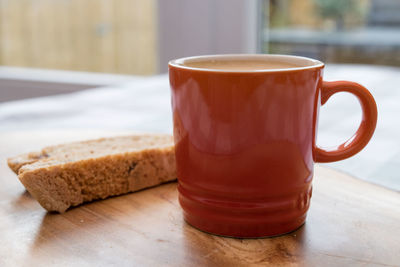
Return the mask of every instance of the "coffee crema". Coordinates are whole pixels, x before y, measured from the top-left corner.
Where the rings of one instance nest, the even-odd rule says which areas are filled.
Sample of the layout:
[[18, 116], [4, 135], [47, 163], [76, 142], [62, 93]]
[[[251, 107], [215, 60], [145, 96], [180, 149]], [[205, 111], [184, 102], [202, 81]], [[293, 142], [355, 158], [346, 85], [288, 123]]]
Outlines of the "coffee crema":
[[187, 61], [181, 64], [188, 67], [205, 69], [224, 70], [242, 71], [261, 70], [284, 69], [303, 67], [303, 66], [288, 62], [265, 60], [256, 60], [245, 59], [241, 60], [209, 60], [191, 61]]

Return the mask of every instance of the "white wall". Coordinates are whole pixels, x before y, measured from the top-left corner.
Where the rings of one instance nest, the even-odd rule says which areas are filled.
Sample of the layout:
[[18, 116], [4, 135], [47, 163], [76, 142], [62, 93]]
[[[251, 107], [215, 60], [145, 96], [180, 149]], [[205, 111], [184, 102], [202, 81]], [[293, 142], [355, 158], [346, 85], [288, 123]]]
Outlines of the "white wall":
[[211, 54], [240, 53], [256, 53], [259, 48], [259, 26], [259, 14], [258, 10], [261, 6], [259, 0], [158, 0], [158, 42], [159, 59], [158, 66], [159, 72], [166, 72], [168, 61], [175, 58], [198, 55]]

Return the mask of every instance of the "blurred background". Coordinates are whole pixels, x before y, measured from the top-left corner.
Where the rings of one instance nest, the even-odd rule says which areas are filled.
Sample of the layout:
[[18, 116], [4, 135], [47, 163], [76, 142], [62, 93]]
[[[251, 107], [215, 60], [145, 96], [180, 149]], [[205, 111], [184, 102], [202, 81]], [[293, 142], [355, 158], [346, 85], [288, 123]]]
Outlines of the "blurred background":
[[327, 62], [380, 64], [400, 66], [400, 1], [396, 0], [264, 0], [260, 1], [226, 0], [185, 1], [181, 0], [160, 1], [152, 0], [0, 0], [0, 65], [52, 69], [143, 75], [150, 75], [166, 71], [166, 64], [169, 59], [186, 55], [239, 52], [278, 53], [302, 55], [320, 59]]
[[356, 63], [400, 66], [400, 1], [395, 0], [276, 0], [264, 1], [263, 40], [262, 52], [296, 54], [317, 58], [329, 63]]

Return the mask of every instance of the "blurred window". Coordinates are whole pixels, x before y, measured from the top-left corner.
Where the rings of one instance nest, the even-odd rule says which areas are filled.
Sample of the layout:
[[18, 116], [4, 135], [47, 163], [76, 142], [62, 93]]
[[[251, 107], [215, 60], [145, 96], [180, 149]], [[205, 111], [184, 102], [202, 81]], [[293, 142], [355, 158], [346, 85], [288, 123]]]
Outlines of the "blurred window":
[[400, 0], [394, 0], [263, 0], [262, 52], [267, 53], [293, 54], [317, 58], [326, 62], [376, 64], [400, 66]]

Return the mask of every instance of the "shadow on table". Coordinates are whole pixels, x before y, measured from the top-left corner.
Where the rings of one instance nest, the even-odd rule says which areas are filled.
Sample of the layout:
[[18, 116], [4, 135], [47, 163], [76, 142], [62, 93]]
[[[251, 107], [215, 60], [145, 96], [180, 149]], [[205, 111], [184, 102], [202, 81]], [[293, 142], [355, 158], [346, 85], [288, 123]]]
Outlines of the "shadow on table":
[[26, 205], [27, 202], [31, 202], [35, 201], [28, 191], [26, 190], [24, 190], [20, 195], [11, 202], [11, 205], [15, 208], [19, 209]]
[[187, 224], [183, 227], [185, 256], [189, 262], [193, 262], [200, 266], [237, 266], [240, 262], [240, 266], [274, 265], [289, 264], [298, 264], [302, 262], [303, 252], [305, 248], [306, 227], [304, 225], [295, 231], [278, 237], [249, 239], [233, 238], [217, 236], [200, 231]]
[[[176, 207], [177, 203], [171, 201], [167, 195], [176, 194], [176, 187], [175, 183], [168, 183], [152, 189], [142, 190], [134, 193], [116, 196], [71, 208], [66, 212], [61, 214], [53, 212], [48, 212], [42, 217], [42, 221], [35, 235], [34, 241], [31, 246], [31, 251], [51, 249], [55, 247], [68, 249], [66, 245], [71, 243], [75, 247], [83, 247], [89, 251], [95, 247], [101, 246], [100, 242], [109, 247], [110, 244], [118, 242], [121, 244], [130, 242], [129, 237], [134, 237], [138, 239], [149, 239], [147, 235], [152, 233], [143, 226], [151, 224], [149, 222], [156, 220], [157, 212], [160, 208], [172, 205]], [[93, 256], [99, 252], [93, 251]]]

